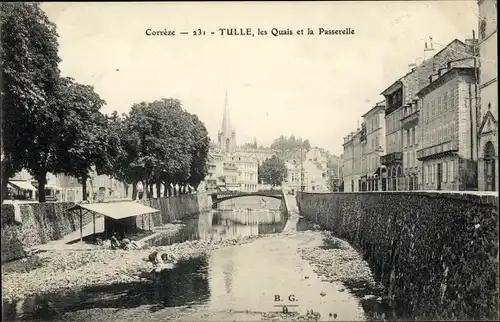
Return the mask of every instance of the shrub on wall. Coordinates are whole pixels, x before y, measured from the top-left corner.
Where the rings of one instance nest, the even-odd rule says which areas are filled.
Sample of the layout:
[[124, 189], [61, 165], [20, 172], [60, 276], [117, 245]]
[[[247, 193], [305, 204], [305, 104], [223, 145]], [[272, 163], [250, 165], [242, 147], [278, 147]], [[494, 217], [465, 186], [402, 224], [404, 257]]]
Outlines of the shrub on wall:
[[11, 204], [2, 204], [1, 207], [1, 227], [3, 227], [7, 225], [14, 225], [15, 223], [15, 219], [14, 206]]
[[407, 316], [431, 319], [498, 319], [498, 198], [455, 194], [403, 193], [347, 193], [325, 194], [299, 194], [297, 198], [301, 213], [311, 220], [323, 225], [339, 236], [360, 247], [372, 265], [375, 274], [385, 286], [387, 295], [393, 296], [397, 305]]

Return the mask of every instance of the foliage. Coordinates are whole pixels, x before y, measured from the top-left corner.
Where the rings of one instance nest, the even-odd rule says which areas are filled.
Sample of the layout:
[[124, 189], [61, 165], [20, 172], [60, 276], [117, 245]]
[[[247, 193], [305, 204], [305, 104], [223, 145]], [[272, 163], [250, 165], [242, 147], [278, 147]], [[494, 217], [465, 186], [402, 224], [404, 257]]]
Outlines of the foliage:
[[190, 170], [190, 176], [187, 182], [191, 185], [196, 189], [199, 185], [204, 179], [208, 172], [207, 165], [207, 161], [209, 149], [209, 145], [210, 141], [205, 125], [200, 121], [196, 115], [190, 114], [190, 116], [192, 123], [192, 130], [189, 132], [193, 135], [192, 156], [192, 160]]
[[287, 169], [285, 164], [283, 160], [273, 155], [272, 157], [264, 161], [260, 167], [259, 165], [258, 173], [259, 181], [262, 182], [262, 181], [273, 186], [280, 186], [287, 176]]
[[[254, 142], [252, 143], [247, 143], [242, 146], [244, 148], [256, 149], [260, 147], [259, 146], [258, 146], [256, 138], [254, 138]], [[262, 149], [262, 145], [260, 146]]]
[[80, 179], [85, 182], [95, 167], [100, 173], [109, 172], [111, 162], [108, 158], [107, 119], [99, 110], [106, 103], [94, 91], [92, 86], [77, 84], [72, 78], [62, 78], [58, 98], [61, 109], [64, 110], [64, 117], [60, 124], [65, 134], [61, 139], [60, 146], [61, 150], [65, 152], [59, 159], [60, 167], [65, 174], [73, 176]]
[[108, 116], [101, 114], [100, 109], [105, 103], [91, 86], [76, 83], [72, 78], [60, 78], [57, 34], [55, 25], [50, 22], [38, 3], [0, 3], [0, 18], [2, 22], [1, 36], [2, 70], [5, 80], [2, 95], [2, 191], [6, 191], [8, 179], [25, 167], [39, 183], [39, 202], [45, 201], [44, 189], [47, 173], [57, 174], [62, 173], [79, 178], [84, 187], [94, 168], [98, 174], [107, 174], [134, 186], [141, 181], [146, 187], [156, 183], [158, 191], [161, 183], [167, 186], [178, 184], [185, 190], [188, 184], [196, 188], [207, 174], [207, 160], [210, 141], [205, 126], [197, 117], [184, 111], [179, 100], [171, 98], [133, 105], [129, 113], [119, 116], [116, 112]]
[[2, 110], [2, 148], [4, 155], [2, 162], [2, 189], [6, 186], [6, 180], [24, 167], [34, 175], [39, 182], [40, 201], [44, 201], [43, 188], [45, 184], [47, 172], [59, 172], [57, 159], [60, 152], [59, 145], [59, 139], [64, 135], [59, 125], [62, 120], [62, 112], [59, 106], [54, 102], [59, 81], [59, 63], [57, 34], [55, 25], [49, 21], [46, 15], [40, 8], [38, 3], [7, 3], [0, 3], [2, 63], [1, 67], [4, 79]]
[[177, 184], [185, 187], [188, 183], [195, 187], [204, 179], [207, 173], [206, 164], [210, 140], [204, 124], [195, 116], [184, 111], [179, 100], [171, 98], [147, 103], [134, 104], [129, 114], [125, 116], [120, 127], [120, 141], [123, 149], [116, 165], [121, 168], [118, 176], [128, 182], [134, 183], [141, 182], [145, 185], [163, 183], [164, 185]]
[[274, 140], [270, 147], [271, 147], [271, 149], [283, 151], [296, 149], [301, 148], [305, 149], [306, 151], [310, 149], [311, 147], [309, 140], [303, 140], [300, 138], [296, 139], [294, 135], [292, 135], [288, 138], [282, 135], [278, 138]]

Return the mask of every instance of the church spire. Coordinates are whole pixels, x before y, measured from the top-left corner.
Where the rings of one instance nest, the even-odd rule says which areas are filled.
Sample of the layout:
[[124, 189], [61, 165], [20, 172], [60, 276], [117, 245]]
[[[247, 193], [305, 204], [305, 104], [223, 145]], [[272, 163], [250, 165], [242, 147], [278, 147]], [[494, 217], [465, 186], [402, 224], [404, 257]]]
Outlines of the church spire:
[[226, 88], [225, 95], [224, 110], [223, 115], [223, 119], [222, 123], [221, 132], [224, 136], [229, 137], [231, 137], [232, 131], [230, 117], [228, 105], [228, 101], [227, 90]]

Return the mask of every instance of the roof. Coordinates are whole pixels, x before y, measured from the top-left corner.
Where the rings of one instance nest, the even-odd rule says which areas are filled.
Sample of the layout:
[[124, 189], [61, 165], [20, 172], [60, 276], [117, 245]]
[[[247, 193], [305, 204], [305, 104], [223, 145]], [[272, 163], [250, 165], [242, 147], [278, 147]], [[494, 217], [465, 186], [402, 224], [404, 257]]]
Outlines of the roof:
[[26, 190], [38, 190], [28, 181], [9, 181], [10, 184], [15, 186], [21, 189]]
[[[453, 67], [449, 68], [446, 72], [441, 75], [437, 74], [433, 74], [433, 76], [438, 76], [438, 77], [431, 81], [428, 85], [424, 87], [419, 91], [415, 94], [419, 97], [422, 97], [433, 91], [435, 88], [439, 86], [444, 82], [450, 81], [449, 80], [449, 79], [460, 75], [460, 71], [473, 71], [474, 67], [469, 66], [465, 67], [461, 66], [456, 66], [458, 67]], [[458, 71], [458, 74], [453, 74], [453, 72], [455, 72]], [[438, 85], [436, 86], [436, 84], [440, 84]]]
[[67, 210], [84, 209], [110, 217], [114, 219], [119, 219], [157, 212], [160, 210], [153, 208], [131, 201], [124, 202], [118, 202], [100, 203], [82, 204], [78, 204]]
[[396, 91], [397, 90], [401, 88], [402, 88], [402, 83], [401, 79], [399, 79], [392, 84], [380, 94], [383, 95], [390, 95]]

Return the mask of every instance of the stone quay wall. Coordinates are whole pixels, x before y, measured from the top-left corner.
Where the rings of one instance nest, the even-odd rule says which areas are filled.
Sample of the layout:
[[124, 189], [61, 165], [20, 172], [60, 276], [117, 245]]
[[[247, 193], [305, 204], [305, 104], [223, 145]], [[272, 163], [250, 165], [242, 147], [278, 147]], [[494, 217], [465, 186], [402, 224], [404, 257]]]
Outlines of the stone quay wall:
[[375, 275], [384, 287], [385, 294], [392, 302], [403, 317], [410, 318], [417, 316], [425, 319], [480, 320], [498, 320], [498, 227], [498, 194], [483, 192], [460, 193], [448, 192], [367, 192], [363, 193], [298, 193], [297, 198], [300, 213], [311, 221], [321, 225], [335, 235], [348, 241], [363, 253], [370, 264]]
[[[16, 221], [15, 205], [11, 204], [1, 204], [1, 234], [2, 242], [1, 261], [4, 262], [22, 258], [26, 255], [25, 249], [59, 239], [67, 234], [78, 230], [80, 226], [79, 217], [75, 212], [66, 211], [76, 203], [68, 202], [58, 202], [56, 203], [32, 203], [18, 204], [20, 215], [18, 213]], [[148, 229], [149, 225], [148, 218], [152, 219], [152, 228], [187, 216], [211, 209], [211, 197], [206, 194], [194, 194], [192, 195], [184, 195], [138, 201], [138, 202], [159, 210], [159, 212], [149, 217], [145, 215], [137, 217], [138, 227]], [[88, 213], [83, 216], [83, 225], [91, 223], [93, 219], [92, 214]]]

